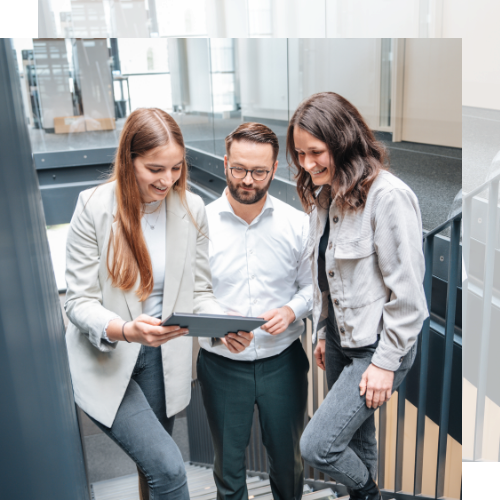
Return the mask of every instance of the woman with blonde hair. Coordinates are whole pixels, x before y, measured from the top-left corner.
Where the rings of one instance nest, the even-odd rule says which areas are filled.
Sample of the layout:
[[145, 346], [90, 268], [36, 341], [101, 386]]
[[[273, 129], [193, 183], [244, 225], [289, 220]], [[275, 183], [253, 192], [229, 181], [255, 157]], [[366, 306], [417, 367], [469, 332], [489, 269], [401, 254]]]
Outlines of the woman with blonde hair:
[[[142, 499], [189, 499], [183, 457], [171, 436], [175, 415], [188, 405], [191, 393], [192, 340], [185, 328], [161, 326], [161, 320], [174, 312], [223, 313], [213, 296], [208, 258], [207, 224], [203, 200], [188, 191], [184, 140], [177, 124], [164, 110], [154, 109], [136, 109], [127, 119], [121, 134], [110, 182], [80, 193], [67, 238], [67, 293], [65, 308], [69, 321], [66, 337], [75, 401], [108, 436], [112, 438], [137, 464]], [[252, 334], [240, 334], [237, 340], [227, 337], [223, 340], [232, 352], [242, 351], [250, 342]]]
[[377, 471], [377, 443], [375, 434], [374, 413], [401, 383], [414, 362], [417, 345], [416, 341], [424, 320], [428, 315], [423, 287], [424, 267], [421, 218], [417, 197], [407, 185], [386, 170], [384, 147], [378, 142], [356, 108], [340, 95], [330, 92], [312, 95], [297, 108], [290, 122], [287, 134], [287, 153], [297, 171], [297, 189], [305, 210], [311, 214], [309, 237], [313, 278], [313, 340], [317, 345], [314, 352], [318, 366], [326, 371], [329, 393], [306, 428], [301, 440], [301, 453], [308, 463], [348, 487], [351, 499], [378, 500], [381, 494], [375, 482]]

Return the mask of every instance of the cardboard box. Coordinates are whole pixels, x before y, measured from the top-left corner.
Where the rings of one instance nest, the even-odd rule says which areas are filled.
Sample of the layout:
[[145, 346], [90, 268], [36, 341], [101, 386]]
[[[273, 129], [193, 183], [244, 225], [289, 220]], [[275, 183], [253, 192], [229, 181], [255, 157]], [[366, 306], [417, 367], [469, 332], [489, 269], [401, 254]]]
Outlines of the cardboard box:
[[86, 132], [86, 127], [85, 120], [83, 116], [69, 116], [65, 117], [54, 117], [54, 128], [56, 134], [69, 133], [75, 133]]
[[115, 129], [115, 118], [104, 118], [96, 119], [87, 117], [85, 120], [86, 122], [86, 127], [87, 131], [113, 130]]

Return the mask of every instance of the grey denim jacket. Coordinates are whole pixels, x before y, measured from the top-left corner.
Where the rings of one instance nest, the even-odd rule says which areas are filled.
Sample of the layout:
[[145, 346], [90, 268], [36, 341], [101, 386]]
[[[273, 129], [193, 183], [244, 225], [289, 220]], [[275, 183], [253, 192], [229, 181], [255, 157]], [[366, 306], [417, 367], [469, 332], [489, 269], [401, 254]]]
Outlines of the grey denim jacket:
[[404, 357], [416, 340], [428, 313], [423, 284], [425, 266], [422, 248], [422, 222], [417, 197], [407, 185], [389, 172], [383, 171], [378, 176], [370, 188], [365, 207], [355, 212], [350, 211], [342, 214], [333, 202], [327, 214], [328, 199], [323, 190], [319, 193], [316, 206], [311, 213], [309, 239], [309, 251], [311, 260], [313, 281], [313, 343], [318, 338], [325, 338], [328, 312], [328, 291], [321, 293], [318, 284], [318, 259], [319, 243], [329, 215], [330, 219], [330, 234], [325, 259], [329, 289], [343, 347], [352, 348], [367, 346], [375, 342], [380, 334], [380, 341], [372, 359], [376, 366], [393, 371], [398, 369]]

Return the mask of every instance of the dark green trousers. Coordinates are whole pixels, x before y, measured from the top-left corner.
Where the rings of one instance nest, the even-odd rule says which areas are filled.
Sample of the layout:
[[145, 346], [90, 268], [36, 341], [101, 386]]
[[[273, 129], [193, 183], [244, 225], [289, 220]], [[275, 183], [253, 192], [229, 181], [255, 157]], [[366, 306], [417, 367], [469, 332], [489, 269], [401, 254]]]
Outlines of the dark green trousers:
[[197, 370], [212, 436], [215, 453], [214, 476], [218, 491], [217, 500], [247, 500], [245, 450], [249, 443], [255, 403], [258, 407], [261, 431], [270, 466], [270, 483], [275, 500], [297, 500], [301, 498], [303, 487], [303, 466], [299, 445], [304, 426], [304, 420], [307, 402], [307, 377], [309, 363], [299, 339], [279, 355], [255, 361], [237, 361], [220, 356], [201, 349], [198, 357]]

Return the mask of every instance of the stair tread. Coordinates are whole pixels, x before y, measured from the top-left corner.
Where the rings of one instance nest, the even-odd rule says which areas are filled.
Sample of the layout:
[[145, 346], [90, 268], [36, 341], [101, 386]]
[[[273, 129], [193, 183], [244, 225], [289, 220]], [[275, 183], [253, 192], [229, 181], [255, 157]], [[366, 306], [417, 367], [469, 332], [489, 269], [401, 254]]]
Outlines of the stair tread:
[[[323, 500], [321, 499], [330, 500], [337, 499], [336, 495], [331, 488], [327, 488], [319, 490], [303, 495], [303, 498], [307, 500]], [[347, 499], [350, 497], [340, 497], [343, 498]]]
[[[210, 493], [213, 491], [216, 491], [216, 484], [212, 479], [211, 483], [207, 483], [204, 485], [197, 484], [193, 485], [189, 485], [189, 478], [188, 480], [189, 491], [191, 498], [196, 498], [199, 496]], [[247, 482], [247, 488], [250, 489], [252, 484], [260, 481], [260, 478], [257, 476], [253, 476], [255, 477], [248, 478], [246, 482]]]
[[[139, 500], [138, 481], [137, 473], [97, 482], [91, 485], [95, 500]], [[211, 468], [196, 466], [185, 464], [188, 481], [188, 485], [191, 498], [198, 500], [211, 500], [216, 498], [217, 490], [213, 477], [213, 471]], [[247, 485], [249, 492], [257, 492], [254, 497], [259, 498], [258, 495], [270, 492], [269, 480], [264, 480], [257, 476], [247, 477]]]

